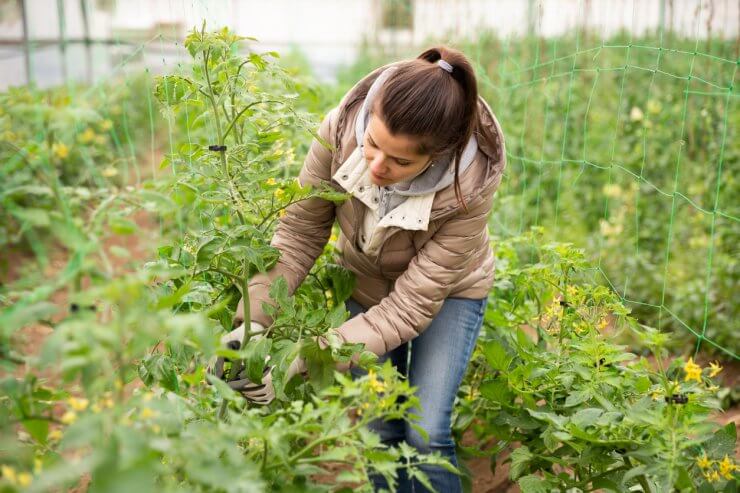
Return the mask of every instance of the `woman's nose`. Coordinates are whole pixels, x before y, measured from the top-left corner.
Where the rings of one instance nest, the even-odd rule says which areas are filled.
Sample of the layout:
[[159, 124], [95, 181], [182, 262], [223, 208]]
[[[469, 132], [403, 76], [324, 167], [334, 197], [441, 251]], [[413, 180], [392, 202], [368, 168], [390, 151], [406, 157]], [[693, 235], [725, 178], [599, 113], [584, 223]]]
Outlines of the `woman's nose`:
[[377, 175], [384, 175], [386, 171], [385, 160], [385, 156], [381, 153], [377, 153], [371, 158], [369, 166], [371, 170]]

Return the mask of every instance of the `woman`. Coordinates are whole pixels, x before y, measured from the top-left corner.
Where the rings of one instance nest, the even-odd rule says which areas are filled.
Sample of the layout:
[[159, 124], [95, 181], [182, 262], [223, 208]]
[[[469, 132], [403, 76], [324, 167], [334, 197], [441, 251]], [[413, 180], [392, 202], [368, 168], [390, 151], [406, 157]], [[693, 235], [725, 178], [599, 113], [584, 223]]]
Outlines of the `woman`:
[[[385, 442], [392, 444], [404, 440], [424, 452], [438, 451], [456, 465], [455, 448], [450, 429], [453, 402], [479, 333], [494, 269], [486, 220], [506, 161], [501, 128], [487, 104], [479, 97], [473, 67], [462, 53], [444, 46], [425, 51], [415, 59], [396, 62], [377, 69], [360, 81], [325, 118], [318, 133], [335, 148], [331, 150], [314, 141], [299, 176], [300, 184], [317, 186], [328, 183], [353, 197], [339, 205], [317, 198], [290, 205], [271, 242], [282, 252], [278, 263], [268, 274], [254, 276], [249, 285], [252, 329], [260, 329], [273, 323], [262, 309], [262, 302], [270, 302], [269, 287], [273, 280], [283, 275], [292, 293], [305, 277], [328, 241], [335, 218], [342, 231], [337, 244], [342, 264], [356, 275], [356, 289], [346, 305], [352, 317], [335, 331], [347, 343], [365, 343], [365, 348], [392, 362], [417, 387], [421, 404], [419, 425], [430, 435], [428, 443], [406, 422], [375, 423], [374, 428]], [[243, 380], [237, 387], [248, 398], [265, 404], [274, 396], [269, 372], [259, 386]], [[461, 490], [459, 478], [439, 467], [424, 470], [438, 491], [452, 492]], [[243, 326], [224, 337], [224, 343], [242, 340]], [[288, 377], [306, 370], [299, 358], [291, 366]], [[415, 485], [400, 477], [400, 491], [409, 490]], [[243, 320], [243, 306], [237, 310], [237, 324]]]

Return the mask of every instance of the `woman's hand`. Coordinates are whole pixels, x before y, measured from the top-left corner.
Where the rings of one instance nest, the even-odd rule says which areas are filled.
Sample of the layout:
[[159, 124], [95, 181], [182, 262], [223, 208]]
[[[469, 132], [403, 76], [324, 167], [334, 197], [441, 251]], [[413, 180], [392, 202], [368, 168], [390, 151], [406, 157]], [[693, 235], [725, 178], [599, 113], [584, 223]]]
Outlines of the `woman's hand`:
[[[266, 366], [261, 383], [254, 383], [244, 377], [244, 371], [240, 376], [243, 378], [227, 382], [232, 389], [239, 392], [248, 400], [257, 404], [266, 405], [273, 401], [275, 397], [275, 391], [272, 379], [272, 371], [275, 366]], [[291, 363], [286, 373], [285, 382], [288, 382], [291, 378], [297, 374], [302, 374], [306, 372], [306, 364], [302, 357], [296, 357]]]
[[[245, 331], [245, 324], [241, 324], [235, 329], [221, 337], [221, 345], [226, 348], [234, 350], [239, 350], [244, 339]], [[207, 372], [215, 376], [220, 379], [224, 379], [224, 365], [227, 360], [223, 357], [218, 357], [215, 361], [211, 361], [207, 368]], [[250, 329], [252, 335], [250, 341], [263, 337], [264, 327], [260, 324], [256, 322], [251, 322]]]

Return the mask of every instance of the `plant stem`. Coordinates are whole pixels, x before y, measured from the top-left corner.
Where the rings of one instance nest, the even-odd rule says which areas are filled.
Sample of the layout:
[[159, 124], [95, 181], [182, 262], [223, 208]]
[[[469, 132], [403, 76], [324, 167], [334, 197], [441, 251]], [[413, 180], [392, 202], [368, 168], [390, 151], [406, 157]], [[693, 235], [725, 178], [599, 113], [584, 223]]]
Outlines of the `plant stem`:
[[[647, 479], [644, 474], [637, 475], [637, 479], [643, 489], [643, 493], [652, 493], [652, 491], [648, 484]], [[634, 466], [628, 456], [624, 456], [625, 463], [631, 468]]]

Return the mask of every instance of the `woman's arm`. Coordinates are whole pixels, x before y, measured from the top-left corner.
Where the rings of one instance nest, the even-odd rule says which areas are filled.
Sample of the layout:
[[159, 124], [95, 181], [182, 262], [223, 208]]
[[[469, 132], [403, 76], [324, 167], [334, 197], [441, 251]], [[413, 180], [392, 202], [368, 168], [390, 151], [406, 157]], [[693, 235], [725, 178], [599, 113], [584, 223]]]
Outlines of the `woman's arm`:
[[[286, 213], [280, 220], [271, 242], [280, 252], [280, 257], [276, 265], [266, 274], [258, 273], [249, 281], [249, 292], [251, 320], [266, 327], [272, 325], [272, 320], [262, 310], [262, 302], [272, 303], [269, 293], [270, 284], [281, 275], [286, 279], [291, 295], [302, 282], [327, 243], [335, 217], [335, 206], [333, 202], [318, 198], [311, 198], [291, 205], [286, 209]], [[308, 185], [317, 186], [331, 181], [331, 173], [332, 151], [323, 146], [318, 140], [314, 139], [299, 175], [299, 181], [302, 186]], [[319, 129], [319, 134], [325, 141], [330, 142], [336, 109], [332, 109], [325, 117]], [[240, 301], [235, 320], [238, 324], [243, 317], [243, 307]]]
[[471, 260], [477, 255], [487, 254], [489, 238], [487, 229], [488, 217], [492, 205], [493, 195], [492, 189], [490, 194], [467, 212], [445, 222], [431, 239], [427, 241], [411, 261], [406, 271], [398, 278], [392, 291], [377, 305], [347, 321], [336, 330], [346, 343], [364, 343], [366, 349], [381, 356], [417, 336], [426, 329], [437, 314], [454, 285], [471, 271]]

